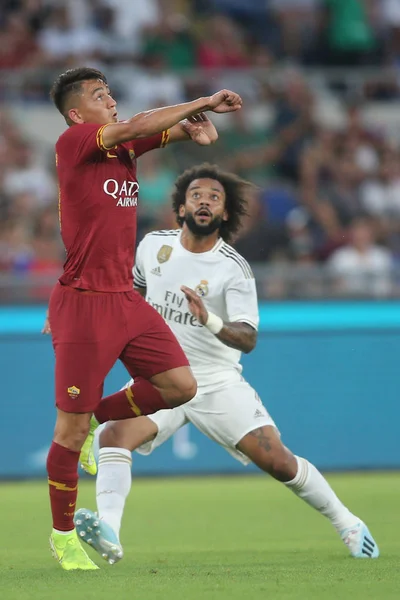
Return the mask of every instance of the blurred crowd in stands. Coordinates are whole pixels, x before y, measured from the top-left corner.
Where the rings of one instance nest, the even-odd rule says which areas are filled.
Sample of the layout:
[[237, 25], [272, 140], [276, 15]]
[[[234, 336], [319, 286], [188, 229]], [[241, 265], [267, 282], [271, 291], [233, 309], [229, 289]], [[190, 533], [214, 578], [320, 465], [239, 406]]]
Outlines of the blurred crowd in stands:
[[[106, 70], [117, 100], [142, 109], [181, 102], [228, 86], [242, 94], [246, 103], [242, 112], [234, 114], [215, 145], [206, 149], [190, 144], [144, 155], [139, 162], [140, 201], [139, 238], [150, 229], [176, 227], [167, 197], [180, 170], [202, 161], [214, 162], [241, 175], [258, 186], [248, 196], [249, 215], [234, 246], [254, 265], [261, 296], [270, 299], [337, 296], [360, 297], [396, 297], [400, 296], [400, 161], [400, 136], [365, 120], [365, 109], [375, 101], [391, 107], [400, 101], [400, 0], [67, 0], [1, 0], [0, 15], [0, 274], [41, 275], [56, 279], [64, 258], [58, 227], [58, 206], [53, 149], [40, 153], [13, 116], [10, 103], [23, 102], [27, 112], [33, 104], [48, 103], [49, 87], [55, 75], [65, 68], [86, 64]], [[312, 73], [334, 73], [324, 91], [326, 98], [339, 104], [343, 117], [341, 123], [328, 125], [318, 117], [319, 94]], [[270, 116], [265, 127], [252, 117], [265, 108]], [[49, 292], [46, 286], [37, 292], [39, 299]]]

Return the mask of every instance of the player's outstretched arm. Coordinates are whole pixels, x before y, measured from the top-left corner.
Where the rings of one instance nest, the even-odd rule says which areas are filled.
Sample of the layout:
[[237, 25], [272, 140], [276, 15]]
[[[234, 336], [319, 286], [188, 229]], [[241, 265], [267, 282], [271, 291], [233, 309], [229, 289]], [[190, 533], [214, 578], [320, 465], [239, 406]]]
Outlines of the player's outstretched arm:
[[182, 121], [170, 129], [169, 143], [173, 142], [186, 141], [191, 140], [200, 145], [209, 145], [215, 142], [218, 138], [218, 133], [214, 125], [205, 113], [203, 112], [198, 115], [189, 118]]
[[[104, 147], [111, 148], [123, 142], [141, 138], [146, 138], [172, 128], [184, 120], [189, 119], [207, 111], [218, 113], [224, 113], [233, 112], [240, 109], [242, 105], [242, 100], [239, 95], [234, 92], [227, 90], [222, 90], [211, 96], [200, 98], [190, 102], [151, 110], [139, 113], [126, 121], [118, 123], [110, 123], [104, 128], [102, 136]], [[182, 140], [188, 137], [182, 134]], [[175, 132], [173, 140], [177, 141]]]
[[201, 298], [197, 295], [195, 291], [185, 286], [181, 286], [181, 289], [187, 299], [189, 310], [201, 324], [205, 326], [222, 342], [226, 345], [245, 353], [249, 353], [254, 349], [257, 339], [257, 331], [250, 325], [244, 322], [224, 322], [220, 317], [208, 312]]
[[46, 312], [45, 321], [43, 327], [41, 331], [42, 334], [47, 334], [47, 335], [51, 334], [51, 329], [49, 319], [49, 312], [48, 308]]

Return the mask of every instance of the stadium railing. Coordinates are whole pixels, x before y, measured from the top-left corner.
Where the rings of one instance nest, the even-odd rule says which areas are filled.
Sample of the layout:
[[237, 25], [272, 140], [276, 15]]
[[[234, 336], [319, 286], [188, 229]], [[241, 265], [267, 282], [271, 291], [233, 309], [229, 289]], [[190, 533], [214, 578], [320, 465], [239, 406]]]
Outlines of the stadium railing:
[[[351, 275], [351, 283], [347, 285], [347, 279], [342, 279], [325, 265], [301, 264], [253, 264], [252, 268], [256, 279], [259, 297], [262, 300], [327, 299], [331, 298], [388, 299], [400, 297], [400, 267], [393, 268], [390, 273], [371, 272], [359, 272]], [[53, 275], [29, 273], [7, 273], [0, 274], [0, 304], [4, 305], [11, 304], [42, 303], [47, 301], [57, 278]]]

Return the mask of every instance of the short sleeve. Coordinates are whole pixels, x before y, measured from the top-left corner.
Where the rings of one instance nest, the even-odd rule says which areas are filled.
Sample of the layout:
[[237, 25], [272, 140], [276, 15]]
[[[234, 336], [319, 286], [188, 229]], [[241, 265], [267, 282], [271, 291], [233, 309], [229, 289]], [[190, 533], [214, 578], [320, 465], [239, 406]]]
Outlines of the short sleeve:
[[57, 154], [65, 160], [66, 159], [74, 164], [81, 164], [94, 159], [101, 153], [111, 149], [105, 146], [103, 142], [103, 131], [109, 124], [99, 126], [98, 124], [84, 123], [85, 124], [73, 125], [61, 135], [57, 143]]
[[259, 318], [257, 294], [255, 280], [251, 273], [250, 267], [245, 270], [238, 265], [229, 281], [225, 296], [227, 313], [230, 322], [245, 322], [255, 329], [258, 330]]
[[161, 133], [145, 138], [141, 138], [133, 140], [129, 143], [132, 150], [133, 150], [136, 158], [151, 150], [164, 147], [168, 144], [170, 133], [169, 129]]
[[144, 265], [143, 258], [143, 241], [139, 243], [136, 253], [135, 264], [133, 269], [134, 287], [137, 288], [142, 288], [140, 289], [146, 288], [146, 281]]

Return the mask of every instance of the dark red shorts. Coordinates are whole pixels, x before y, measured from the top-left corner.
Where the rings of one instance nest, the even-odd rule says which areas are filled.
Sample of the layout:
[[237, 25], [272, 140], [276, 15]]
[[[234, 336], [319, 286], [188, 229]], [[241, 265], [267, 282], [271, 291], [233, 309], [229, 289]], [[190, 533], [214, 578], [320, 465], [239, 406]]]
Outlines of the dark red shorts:
[[49, 317], [56, 360], [55, 370], [56, 404], [62, 411], [79, 413], [91, 412], [96, 408], [102, 397], [104, 379], [119, 358], [133, 378], [140, 376], [147, 379], [159, 373], [190, 364], [172, 331], [157, 311], [150, 306], [136, 291], [112, 293], [82, 292], [58, 283], [53, 290], [49, 305]]

